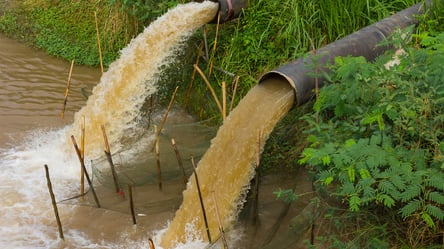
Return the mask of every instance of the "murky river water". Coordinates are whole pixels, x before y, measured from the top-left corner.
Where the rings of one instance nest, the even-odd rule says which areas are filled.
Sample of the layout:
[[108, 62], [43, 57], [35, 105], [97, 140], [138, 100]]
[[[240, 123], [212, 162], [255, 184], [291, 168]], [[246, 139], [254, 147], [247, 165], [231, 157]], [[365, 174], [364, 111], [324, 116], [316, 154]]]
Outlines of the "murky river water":
[[1, 129], [0, 136], [0, 143], [3, 144], [14, 137], [19, 136], [32, 128], [41, 127], [61, 127], [67, 124], [72, 123], [73, 113], [82, 107], [87, 98], [81, 93], [91, 91], [92, 87], [97, 83], [100, 77], [100, 69], [74, 66], [70, 89], [69, 100], [65, 113], [66, 118], [62, 120], [60, 115], [62, 111], [64, 97], [70, 64], [64, 61], [56, 59], [47, 55], [42, 51], [31, 49], [27, 46], [0, 35], [0, 125]]
[[[129, 184], [135, 186], [134, 197], [136, 204], [137, 225], [133, 225], [129, 210], [127, 186], [122, 187], [125, 193], [124, 197], [114, 193], [110, 173], [102, 170], [103, 166], [98, 159], [90, 165], [95, 174], [91, 175], [96, 186], [102, 208], [97, 209], [90, 190], [84, 198], [71, 198], [79, 194], [79, 165], [75, 152], [67, 153], [67, 134], [73, 130], [74, 113], [87, 113], [87, 120], [95, 119], [108, 125], [114, 124], [109, 118], [113, 115], [97, 117], [96, 113], [103, 113], [94, 109], [107, 96], [100, 91], [108, 91], [105, 83], [97, 88], [95, 97], [86, 102], [86, 97], [97, 84], [101, 76], [99, 69], [74, 66], [64, 120], [61, 114], [70, 64], [56, 59], [0, 35], [0, 226], [0, 246], [6, 248], [148, 248], [148, 238], [153, 238], [159, 243], [159, 233], [173, 217], [182, 200], [183, 178], [177, 167], [175, 155], [170, 146], [167, 153], [162, 152], [161, 163], [171, 166], [163, 168], [163, 191], [159, 191], [154, 159], [148, 159], [152, 166], [146, 167], [146, 160], [127, 171], [120, 167], [130, 157], [134, 162], [134, 154], [118, 153], [114, 155], [122, 185]], [[185, 159], [193, 155], [198, 160], [209, 145], [209, 140], [214, 136], [214, 131], [194, 122], [190, 116], [179, 111], [173, 111], [161, 137], [161, 147], [168, 147], [171, 137], [176, 139]], [[254, 229], [253, 239], [245, 238], [249, 232], [243, 227], [234, 227], [230, 235], [230, 242], [244, 248], [258, 245], [284, 206], [282, 202], [275, 202], [271, 191], [287, 186], [293, 186], [294, 179], [277, 176], [263, 179], [264, 190], [260, 205], [266, 207], [260, 214], [263, 220], [262, 229]], [[132, 52], [137, 51], [134, 56], [139, 56], [145, 46], [137, 47], [142, 43], [155, 38], [139, 38], [127, 51], [127, 55], [111, 71], [106, 79], [115, 80], [109, 100], [100, 105], [104, 109], [121, 111], [122, 121], [129, 112], [119, 110], [123, 106], [113, 99], [114, 93], [132, 94], [117, 79], [121, 76], [119, 69], [131, 76], [136, 81], [145, 82], [144, 75], [136, 76], [143, 69], [145, 74], [151, 74], [151, 70], [133, 63]], [[49, 164], [51, 176], [65, 234], [65, 241], [58, 239], [57, 229], [44, 175], [43, 164]], [[176, 248], [202, 248], [206, 246], [205, 238], [189, 237], [188, 231], [177, 231], [188, 233], [180, 236], [186, 241]], [[133, 144], [152, 142], [151, 132], [147, 138], [143, 136]], [[253, 149], [248, 149], [250, 157], [256, 149], [255, 140], [257, 130], [251, 137]], [[300, 191], [310, 191], [310, 184], [304, 180]], [[155, 34], [163, 34], [165, 29], [161, 26], [151, 32]], [[249, 177], [245, 177], [237, 188], [244, 189]], [[187, 177], [191, 174], [190, 160], [186, 160]], [[160, 110], [153, 118], [159, 122], [164, 111]], [[171, 35], [161, 35], [155, 39], [168, 39]], [[97, 146], [102, 143], [98, 137], [93, 140]], [[173, 14], [169, 23], [178, 23]], [[133, 92], [142, 92], [135, 83]], [[124, 138], [125, 133], [117, 137], [116, 142]], [[251, 121], [247, 118], [240, 126]], [[135, 99], [129, 99], [127, 103], [132, 104]], [[190, 14], [190, 20], [195, 20], [194, 15]], [[191, 12], [184, 6], [182, 11]], [[225, 189], [222, 183], [219, 189]], [[307, 178], [301, 174], [300, 179]], [[116, 106], [109, 108], [111, 103]], [[228, 149], [222, 146], [221, 150]]]

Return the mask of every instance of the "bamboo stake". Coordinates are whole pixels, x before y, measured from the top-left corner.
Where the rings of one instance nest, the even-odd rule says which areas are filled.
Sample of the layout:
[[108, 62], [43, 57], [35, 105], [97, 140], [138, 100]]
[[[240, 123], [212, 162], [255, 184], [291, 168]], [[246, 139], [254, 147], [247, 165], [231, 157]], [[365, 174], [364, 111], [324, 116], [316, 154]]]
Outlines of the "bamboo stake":
[[226, 118], [226, 84], [223, 80], [222, 85], [222, 110], [223, 108], [222, 116], [224, 122]]
[[217, 45], [218, 29], [219, 31], [220, 21], [220, 13], [219, 11], [217, 20], [216, 29], [215, 38], [211, 56], [209, 66], [209, 76], [211, 76], [213, 67], [213, 60], [215, 53]]
[[135, 215], [134, 204], [132, 191], [132, 187], [129, 183], [127, 186], [128, 186], [129, 200], [130, 207], [132, 218], [133, 224], [135, 225], [137, 224]]
[[71, 139], [77, 154], [81, 165], [83, 169], [85, 176], [89, 185], [91, 189], [96, 203], [98, 208], [102, 207], [101, 206], [95, 191], [91, 181], [89, 175], [87, 171], [83, 159], [82, 161], [81, 153], [78, 147], [74, 136], [72, 135], [71, 134]]
[[105, 151], [104, 151], [108, 161], [109, 162], [112, 174], [115, 188], [116, 192], [118, 193], [122, 192], [120, 191], [121, 189], [118, 180], [116, 170], [115, 172], [115, 167], [113, 162], [110, 150], [110, 148], [106, 133], [105, 126], [103, 125], [101, 125], [101, 127], [104, 139], [105, 145]]
[[212, 191], [213, 199], [215, 206], [217, 218], [219, 226], [220, 235], [222, 240], [223, 246], [224, 244], [224, 249], [228, 249], [228, 245], [225, 236], [225, 234], [222, 223], [220, 216], [219, 209], [217, 203], [217, 201], [215, 197], [215, 193], [216, 192]]
[[229, 111], [231, 112], [233, 108], [234, 101], [237, 89], [239, 78], [239, 76], [236, 76], [234, 80], [234, 86], [233, 93], [230, 105], [230, 107]]
[[205, 49], [205, 57], [208, 58], [209, 56], [208, 46], [207, 37], [207, 25], [204, 25], [203, 28], [204, 43]]
[[194, 64], [194, 66], [203, 79], [207, 86], [211, 92], [216, 103], [219, 109], [220, 113], [223, 113], [222, 107], [214, 90], [210, 84], [208, 80], [202, 71], [199, 67], [198, 65]]
[[64, 237], [63, 230], [59, 215], [56, 200], [53, 192], [51, 180], [50, 179], [48, 166], [46, 164], [44, 165], [46, 174], [47, 184], [51, 199], [52, 203], [52, 204], [56, 218], [59, 234], [60, 238], [64, 241]]
[[161, 192], [162, 190], [162, 185], [161, 168], [160, 159], [159, 142], [159, 137], [160, 133], [157, 129], [157, 127], [158, 126], [154, 125], [154, 131], [156, 135], [155, 144], [155, 149], [157, 166], [158, 180], [158, 187]]
[[102, 56], [100, 37], [98, 26], [97, 14], [96, 11], [94, 11], [95, 21], [96, 26], [97, 40], [98, 47], [99, 53], [100, 62], [101, 72], [103, 75], [104, 71], [103, 60]]
[[191, 156], [192, 167], [193, 165], [193, 171], [196, 183], [197, 191], [198, 189], [198, 194], [201, 206], [202, 212], [206, 230], [207, 235], [209, 243], [212, 243], [209, 227], [205, 209], [201, 192], [197, 174], [195, 165], [193, 156], [192, 158]]
[[68, 79], [66, 87], [64, 101], [62, 110], [61, 114], [61, 118], [64, 119], [64, 115], [68, 98], [69, 91], [70, 85], [72, 74], [74, 64], [74, 60], [72, 60], [69, 72]]
[[149, 245], [150, 249], [155, 249], [154, 243], [152, 239], [150, 238], [147, 240], [149, 241]]
[[[186, 95], [185, 102], [185, 106], [186, 106], [190, 97], [192, 88], [194, 83], [196, 71], [196, 68], [193, 67], [193, 71], [191, 77], [191, 78]], [[197, 65], [199, 64], [201, 53], [202, 55], [203, 48], [203, 44], [201, 43], [198, 49], [198, 51], [195, 63]]]
[[[162, 130], [165, 124], [170, 111], [176, 95], [177, 94], [178, 86], [176, 86], [175, 90], [172, 95], [169, 103], [167, 109], [166, 113], [165, 113], [161, 123], [160, 129], [159, 127], [158, 131], [156, 126], [155, 128], [155, 135], [157, 139], [159, 137]], [[152, 153], [155, 149], [155, 143], [151, 149], [151, 151]]]
[[183, 164], [183, 162], [178, 149], [177, 148], [176, 143], [174, 139], [171, 139], [171, 141], [173, 148], [175, 152], [178, 163], [179, 166], [182, 171], [183, 175], [183, 179], [184, 185], [186, 188], [187, 180], [186, 173]]
[[151, 95], [150, 98], [149, 103], [150, 105], [148, 115], [148, 120], [147, 129], [150, 129], [152, 116], [153, 108], [153, 95]]
[[[85, 151], [85, 147], [84, 149], [85, 141], [85, 118], [86, 117], [82, 116], [81, 121], [81, 149], [80, 147], [81, 153], [81, 159], [84, 165], [85, 155], [84, 157]], [[83, 167], [81, 167], [80, 188], [80, 193], [82, 200], [85, 192], [84, 183], [84, 171]]]
[[167, 110], [164, 116], [158, 133], [159, 133], [159, 135], [162, 130], [166, 121], [171, 108], [175, 98], [176, 94], [177, 94], [178, 86], [176, 86], [176, 87], [171, 98], [167, 108]]

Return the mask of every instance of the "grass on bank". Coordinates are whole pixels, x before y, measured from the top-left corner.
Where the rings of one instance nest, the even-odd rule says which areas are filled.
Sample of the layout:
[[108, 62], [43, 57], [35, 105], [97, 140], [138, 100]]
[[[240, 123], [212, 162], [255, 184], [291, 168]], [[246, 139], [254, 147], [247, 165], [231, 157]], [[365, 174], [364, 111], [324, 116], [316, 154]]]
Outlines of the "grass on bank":
[[[240, 77], [234, 105], [245, 95], [263, 73], [300, 56], [307, 51], [329, 43], [393, 13], [414, 4], [417, 0], [369, 0], [363, 1], [343, 0], [339, 1], [289, 0], [280, 1], [248, 0], [248, 8], [242, 13], [242, 17], [220, 26], [215, 53], [211, 57], [214, 66], [223, 70], [213, 70], [209, 80], [220, 97], [222, 82], [227, 82], [227, 99], [231, 99], [233, 92], [234, 74]], [[180, 0], [155, 1], [151, 0], [96, 0], [92, 1], [13, 0], [3, 3], [0, 19], [0, 31], [20, 39], [23, 39], [55, 56], [86, 65], [99, 65], [99, 53], [97, 48], [94, 15], [97, 11], [98, 22], [102, 45], [104, 65], [107, 65], [116, 59], [120, 50], [147, 25], [170, 8], [186, 1]], [[203, 41], [203, 32], [199, 32], [190, 41], [189, 49], [181, 57], [181, 72], [170, 70], [165, 82], [172, 82], [162, 89], [170, 93], [178, 83], [187, 87], [181, 87], [178, 100], [189, 103], [187, 107], [190, 112], [197, 114], [203, 119], [221, 120], [219, 111], [202, 80], [198, 77], [189, 96], [185, 97], [198, 50]], [[215, 41], [216, 25], [207, 25], [207, 44], [210, 49]], [[210, 58], [201, 58], [199, 66], [208, 73]]]

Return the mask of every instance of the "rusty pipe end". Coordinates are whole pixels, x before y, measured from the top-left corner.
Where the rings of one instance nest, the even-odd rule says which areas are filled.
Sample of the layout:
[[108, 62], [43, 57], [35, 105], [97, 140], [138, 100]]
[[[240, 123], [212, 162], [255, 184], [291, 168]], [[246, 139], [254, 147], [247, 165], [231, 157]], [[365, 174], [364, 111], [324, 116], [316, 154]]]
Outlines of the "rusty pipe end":
[[295, 102], [294, 102], [296, 106], [298, 106], [302, 103], [299, 103], [298, 92], [296, 84], [292, 77], [291, 77], [283, 72], [280, 71], [279, 68], [278, 69], [270, 71], [263, 75], [259, 80], [259, 84], [264, 82], [273, 80], [274, 79], [279, 79], [279, 80], [287, 83], [293, 88], [295, 95]]
[[217, 13], [213, 20], [209, 22], [212, 23], [224, 23], [228, 21], [232, 20], [236, 18], [241, 14], [243, 9], [248, 7], [247, 6], [247, 0], [210, 0], [219, 4], [219, 8]]

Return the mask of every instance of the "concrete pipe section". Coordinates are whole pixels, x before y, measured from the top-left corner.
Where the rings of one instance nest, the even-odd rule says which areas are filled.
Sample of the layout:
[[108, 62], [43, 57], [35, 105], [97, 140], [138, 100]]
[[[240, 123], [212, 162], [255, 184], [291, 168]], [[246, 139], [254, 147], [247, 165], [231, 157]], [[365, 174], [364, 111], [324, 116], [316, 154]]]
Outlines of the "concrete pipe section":
[[[391, 47], [384, 46], [376, 46], [396, 30], [405, 28], [412, 25], [417, 25], [418, 21], [415, 16], [423, 14], [427, 9], [432, 7], [432, 0], [428, 0], [418, 4], [399, 12], [372, 25], [366, 27], [354, 33], [321, 48], [316, 51], [316, 58], [312, 53], [304, 58], [300, 58], [267, 73], [260, 78], [259, 82], [263, 82], [270, 78], [277, 77], [285, 80], [295, 89], [296, 105], [300, 105], [308, 101], [311, 97], [316, 84], [315, 79], [312, 75], [314, 66], [318, 67], [318, 72], [327, 71], [326, 65], [334, 62], [334, 58], [338, 56], [362, 56], [371, 61]], [[320, 88], [324, 80], [320, 75], [317, 80]]]

